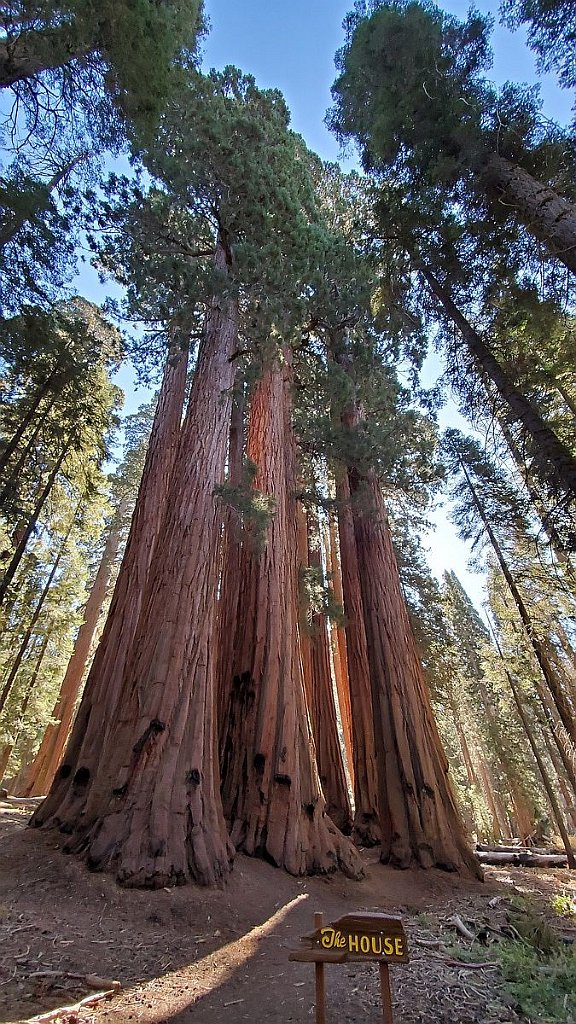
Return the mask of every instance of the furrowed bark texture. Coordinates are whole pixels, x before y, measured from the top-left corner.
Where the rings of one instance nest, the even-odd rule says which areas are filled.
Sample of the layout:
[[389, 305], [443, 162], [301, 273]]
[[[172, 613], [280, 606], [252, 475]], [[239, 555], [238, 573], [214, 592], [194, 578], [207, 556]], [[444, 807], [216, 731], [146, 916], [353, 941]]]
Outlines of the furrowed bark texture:
[[[352, 717], [345, 631], [344, 626], [331, 619], [329, 624], [337, 695], [348, 770], [353, 788], [354, 778], [352, 728]], [[340, 564], [336, 521], [332, 518], [323, 538], [327, 555], [327, 565], [335, 601], [343, 609], [342, 573]]]
[[[228, 507], [224, 514], [221, 561], [221, 590], [217, 613], [217, 715], [219, 735], [219, 751], [221, 757], [226, 734], [226, 707], [228, 699], [228, 676], [234, 650], [234, 629], [230, 627], [239, 617], [242, 598], [240, 587], [241, 582], [240, 565], [242, 542], [242, 529], [241, 516], [235, 508]], [[244, 396], [237, 396], [232, 409], [228, 457], [228, 484], [235, 486], [241, 483], [244, 451]]]
[[89, 772], [89, 780], [96, 776], [108, 732], [113, 726], [127, 658], [137, 625], [152, 555], [159, 530], [179, 435], [186, 380], [187, 354], [182, 352], [168, 359], [157, 405], [137, 501], [123, 558], [103, 632], [91, 667], [60, 772], [54, 778], [47, 802], [42, 808], [42, 814], [56, 817], [69, 828], [78, 820], [85, 806], [90, 790], [89, 783], [82, 787], [71, 786], [71, 778], [80, 764]]
[[533, 235], [545, 244], [553, 255], [576, 274], [576, 207], [548, 186], [540, 182], [522, 168], [500, 155], [491, 154], [481, 171], [481, 177], [489, 196], [494, 202], [514, 209], [519, 219]]
[[[309, 674], [305, 672], [304, 679], [321, 784], [326, 801], [326, 812], [339, 829], [347, 834], [352, 831], [352, 812], [338, 730], [337, 714], [332, 679], [327, 616], [320, 613], [312, 613], [308, 641], [310, 654], [309, 665]], [[322, 571], [318, 517], [308, 510], [307, 519], [307, 565]]]
[[336, 478], [336, 495], [338, 503], [338, 517], [343, 601], [349, 676], [353, 746], [354, 785], [355, 809], [353, 832], [356, 841], [365, 846], [373, 846], [380, 843], [381, 837], [378, 807], [378, 775], [376, 757], [370, 672], [358, 562], [347, 472], [339, 471]]
[[[20, 795], [28, 797], [47, 793], [60, 763], [72, 721], [77, 700], [94, 636], [122, 539], [122, 532], [119, 526], [113, 525], [108, 534], [101, 561], [84, 610], [84, 617], [79, 629], [74, 649], [69, 661], [51, 717], [55, 722], [47, 726], [38, 751], [26, 775], [26, 785]], [[126, 510], [124, 506], [118, 511], [117, 519]]]
[[382, 835], [382, 860], [404, 868], [413, 864], [463, 871], [479, 876], [481, 871], [468, 843], [448, 778], [448, 767], [434, 718], [405, 603], [380, 488], [374, 474], [362, 477], [353, 469], [349, 473], [351, 495], [358, 500], [353, 506], [354, 527], [372, 688], [376, 750], [379, 781], [379, 806]]
[[[155, 888], [192, 881], [212, 885], [229, 872], [232, 852], [226, 833], [219, 793], [220, 784], [216, 746], [213, 636], [220, 533], [220, 510], [213, 490], [223, 479], [228, 442], [235, 363], [231, 358], [237, 345], [237, 308], [234, 298], [224, 295], [214, 299], [208, 312], [185, 421], [181, 430], [160, 531], [163, 541], [154, 548], [141, 612], [126, 666], [116, 714], [81, 821], [75, 823], [76, 838], [68, 845], [71, 852], [84, 850], [91, 868], [113, 870], [123, 885]], [[73, 774], [71, 786], [82, 787], [89, 781], [82, 763]], [[228, 264], [228, 253], [220, 241], [215, 264], [224, 273]], [[42, 807], [35, 818], [40, 825], [48, 820]]]
[[355, 877], [362, 872], [361, 863], [350, 842], [341, 835], [326, 814], [309, 726], [298, 638], [297, 518], [295, 497], [294, 446], [284, 368], [268, 368], [253, 393], [249, 421], [247, 455], [259, 467], [254, 487], [276, 499], [276, 511], [268, 530], [266, 547], [261, 554], [244, 545], [242, 550], [241, 579], [242, 607], [236, 626], [234, 660], [228, 671], [227, 731], [223, 753], [223, 804], [234, 845], [249, 855], [262, 856], [293, 874], [333, 872], [338, 866]]

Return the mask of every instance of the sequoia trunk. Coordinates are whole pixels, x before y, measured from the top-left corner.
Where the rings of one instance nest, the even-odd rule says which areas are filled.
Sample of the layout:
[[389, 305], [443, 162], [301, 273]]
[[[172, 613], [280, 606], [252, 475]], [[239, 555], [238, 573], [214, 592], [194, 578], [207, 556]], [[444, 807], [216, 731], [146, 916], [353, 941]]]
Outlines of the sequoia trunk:
[[372, 472], [362, 477], [355, 469], [349, 469], [355, 536], [371, 679], [379, 789], [379, 807], [382, 837], [382, 860], [403, 868], [415, 863], [425, 867], [437, 866], [450, 870], [466, 870], [480, 876], [480, 868], [467, 841], [448, 778], [448, 764], [442, 748], [407, 611], [379, 484]]
[[275, 498], [276, 510], [267, 533], [266, 548], [260, 553], [244, 543], [241, 555], [241, 589], [243, 599], [235, 629], [234, 663], [228, 666], [226, 732], [223, 753], [222, 799], [234, 846], [248, 854], [265, 857], [295, 875], [335, 870], [339, 865], [350, 874], [359, 875], [362, 867], [351, 844], [340, 834], [326, 814], [309, 727], [298, 641], [297, 517], [295, 496], [294, 445], [283, 368], [268, 368], [255, 388], [250, 409], [247, 455], [257, 466], [255, 488]]
[[[65, 757], [66, 765], [83, 765], [92, 778], [97, 772], [106, 735], [113, 724], [127, 658], [137, 625], [154, 546], [158, 535], [179, 434], [186, 382], [187, 356], [186, 352], [176, 352], [169, 355], [157, 405], [137, 501], [123, 558], [103, 632], [90, 670]], [[89, 789], [70, 786], [69, 772], [54, 778], [49, 799], [50, 813], [56, 813], [64, 821], [74, 821], [82, 813]]]
[[[68, 775], [70, 789], [89, 789], [83, 816], [66, 823], [77, 834], [68, 847], [72, 851], [85, 850], [92, 869], [114, 869], [118, 880], [125, 885], [157, 888], [192, 880], [200, 884], [212, 884], [229, 872], [231, 855], [221, 808], [216, 747], [213, 637], [221, 514], [213, 491], [223, 480], [228, 441], [237, 338], [237, 305], [232, 295], [220, 295], [213, 300], [208, 311], [185, 420], [181, 430], [159, 533], [163, 541], [154, 548], [139, 619], [125, 666], [122, 690], [94, 779], [82, 761], [63, 765], [59, 772]], [[35, 824], [58, 823], [63, 819], [50, 796], [33, 820]], [[225, 243], [219, 240], [215, 264], [224, 275], [232, 258]]]
[[[321, 783], [326, 801], [326, 811], [338, 828], [347, 834], [352, 831], [352, 813], [338, 728], [338, 722], [332, 678], [327, 615], [314, 611], [310, 617], [310, 634], [308, 638], [310, 655], [308, 681], [305, 674], [307, 697]], [[309, 510], [307, 516], [307, 565], [316, 569], [323, 578], [318, 517]]]
[[358, 842], [365, 846], [377, 845], [381, 839], [378, 809], [378, 781], [376, 761], [370, 673], [358, 563], [354, 533], [354, 528], [347, 474], [341, 471], [336, 476], [336, 494], [338, 505], [338, 517], [343, 600], [350, 689], [353, 751], [355, 811], [353, 832]]

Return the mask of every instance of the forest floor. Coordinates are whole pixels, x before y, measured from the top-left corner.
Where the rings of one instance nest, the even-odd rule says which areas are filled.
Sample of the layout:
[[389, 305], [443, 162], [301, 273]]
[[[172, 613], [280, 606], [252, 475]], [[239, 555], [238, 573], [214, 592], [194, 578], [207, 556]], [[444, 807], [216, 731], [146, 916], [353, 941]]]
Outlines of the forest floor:
[[[466, 965], [474, 954], [469, 941], [457, 936], [449, 922], [455, 912], [476, 930], [488, 923], [497, 932], [508, 918], [509, 907], [530, 905], [552, 921], [559, 919], [552, 903], [576, 900], [576, 882], [566, 870], [488, 869], [485, 884], [436, 871], [397, 871], [379, 864], [376, 851], [365, 851], [366, 879], [357, 883], [338, 876], [297, 879], [260, 861], [239, 857], [226, 887], [209, 891], [188, 886], [152, 892], [120, 889], [109, 876], [88, 873], [79, 859], [61, 855], [61, 836], [25, 828], [30, 810], [0, 801], [0, 1024], [19, 1024], [53, 1008], [72, 1004], [90, 994], [84, 976], [118, 979], [123, 988], [109, 1000], [57, 1019], [65, 1024], [229, 1024], [251, 1020], [282, 1024], [314, 1021], [314, 966], [287, 960], [300, 936], [313, 930], [313, 913], [321, 909], [327, 922], [349, 911], [401, 912], [409, 941], [410, 964], [390, 969], [396, 1024], [500, 1024], [529, 1020], [508, 991], [492, 950], [473, 944], [488, 966]], [[351, 964], [327, 966], [328, 1024], [375, 1024], [381, 1020], [377, 965]], [[576, 934], [574, 918], [563, 925]]]

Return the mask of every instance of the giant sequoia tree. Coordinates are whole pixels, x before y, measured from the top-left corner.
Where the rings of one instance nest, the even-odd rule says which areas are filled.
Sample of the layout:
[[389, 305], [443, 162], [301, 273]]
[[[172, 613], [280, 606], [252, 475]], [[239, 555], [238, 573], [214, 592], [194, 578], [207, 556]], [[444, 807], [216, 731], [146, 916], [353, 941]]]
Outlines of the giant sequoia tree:
[[[249, 314], [252, 282], [259, 286], [252, 316], [272, 325], [276, 306], [262, 301], [260, 286], [275, 276], [287, 283], [286, 271], [303, 257], [301, 226], [307, 197], [286, 124], [286, 110], [277, 93], [263, 94], [231, 68], [222, 75], [193, 79], [164, 126], [150, 163], [164, 182], [163, 203], [171, 258], [173, 303], [179, 303], [178, 275], [212, 249], [214, 270], [200, 273], [199, 279], [211, 290], [189, 403], [179, 439], [163, 508], [158, 508], [160, 544], [155, 545], [144, 586], [141, 609], [114, 702], [109, 708], [104, 691], [101, 708], [109, 729], [96, 764], [82, 760], [85, 722], [80, 715], [54, 789], [35, 817], [36, 824], [59, 824], [76, 834], [69, 847], [86, 850], [92, 866], [113, 869], [124, 884], [158, 886], [191, 878], [205, 885], [228, 873], [231, 856], [220, 802], [218, 764], [215, 756], [214, 613], [218, 575], [219, 511], [214, 492], [224, 475], [238, 344], [240, 292]], [[295, 871], [316, 866], [311, 838], [308, 852], [290, 862]], [[269, 842], [282, 863], [281, 836], [269, 830]], [[199, 225], [200, 237], [189, 241], [182, 233], [182, 225]], [[141, 274], [141, 259], [128, 257], [125, 263]], [[163, 282], [158, 283], [163, 309], [170, 311]], [[171, 231], [170, 204], [182, 212]], [[149, 308], [155, 288], [148, 288], [142, 301]], [[183, 305], [178, 316], [192, 315], [194, 307]], [[301, 705], [294, 722], [306, 713]], [[294, 794], [299, 779], [293, 774]]]

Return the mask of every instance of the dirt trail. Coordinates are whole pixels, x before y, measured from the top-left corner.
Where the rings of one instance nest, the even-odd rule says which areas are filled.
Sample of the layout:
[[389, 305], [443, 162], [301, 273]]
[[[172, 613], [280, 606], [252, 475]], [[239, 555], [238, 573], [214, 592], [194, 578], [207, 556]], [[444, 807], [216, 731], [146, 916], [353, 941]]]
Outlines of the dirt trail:
[[[296, 946], [299, 936], [311, 930], [315, 910], [322, 910], [327, 921], [352, 910], [401, 912], [409, 938], [412, 963], [391, 970], [397, 1024], [502, 1024], [520, 1019], [504, 999], [498, 970], [472, 970], [448, 964], [446, 954], [425, 944], [443, 931], [454, 911], [480, 921], [495, 893], [509, 892], [512, 887], [536, 888], [544, 898], [568, 886], [568, 872], [493, 871], [483, 884], [435, 871], [398, 872], [378, 864], [375, 852], [365, 853], [367, 874], [363, 882], [351, 882], [342, 876], [296, 879], [262, 862], [239, 856], [230, 882], [221, 890], [203, 890], [187, 887], [151, 892], [122, 890], [106, 875], [89, 874], [79, 860], [61, 855], [61, 836], [26, 829], [27, 813], [4, 805], [0, 821], [0, 1024], [16, 1024], [50, 1008], [74, 1003], [89, 992], [83, 984], [65, 974], [94, 974], [120, 980], [124, 990], [112, 1000], [73, 1017], [65, 1024], [224, 1024], [251, 1019], [279, 1024], [313, 1021], [313, 966], [288, 962], [288, 951]], [[381, 1020], [376, 967], [351, 964], [328, 967], [328, 1020], [345, 1024], [375, 1024]], [[63, 971], [62, 975], [35, 979], [30, 976], [43, 971]]]

